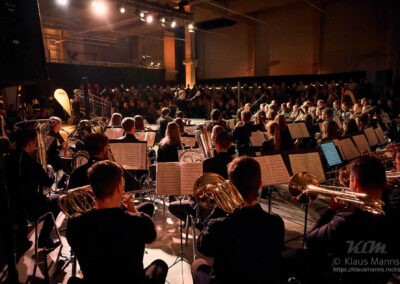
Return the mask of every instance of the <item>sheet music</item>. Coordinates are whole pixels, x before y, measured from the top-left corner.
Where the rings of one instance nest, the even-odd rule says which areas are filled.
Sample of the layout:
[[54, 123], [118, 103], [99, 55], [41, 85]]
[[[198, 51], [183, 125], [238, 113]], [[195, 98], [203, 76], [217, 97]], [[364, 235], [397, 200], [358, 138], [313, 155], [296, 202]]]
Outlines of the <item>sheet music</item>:
[[351, 160], [360, 156], [360, 153], [352, 141], [352, 139], [350, 138], [344, 138], [346, 139], [339, 140], [340, 146], [343, 152], [343, 158], [346, 160]]
[[357, 147], [360, 152], [370, 152], [371, 150], [371, 149], [366, 138], [364, 134], [362, 134], [358, 135], [352, 136], [352, 138], [354, 141]]
[[182, 162], [180, 165], [180, 173], [181, 195], [192, 195], [193, 193], [193, 187], [197, 178], [201, 176], [203, 173], [203, 167], [202, 162]]
[[184, 126], [184, 132], [189, 135], [193, 135], [194, 131], [197, 129], [197, 125], [193, 125], [195, 126]]
[[293, 139], [308, 137], [310, 137], [310, 135], [305, 124], [306, 123], [301, 122], [299, 123], [291, 123], [287, 124], [288, 128], [292, 138]]
[[114, 140], [119, 138], [123, 136], [124, 134], [124, 130], [121, 128], [106, 128], [105, 134], [110, 140]]
[[375, 129], [375, 133], [378, 139], [380, 144], [385, 144], [386, 142], [385, 136], [383, 131], [380, 125], [377, 125], [379, 126]]
[[255, 132], [251, 132], [250, 140], [253, 147], [258, 147], [262, 146], [263, 143], [266, 139], [266, 133], [264, 132], [259, 131]]
[[135, 135], [138, 140], [142, 141], [146, 141], [148, 147], [153, 147], [154, 145], [155, 138], [156, 136], [156, 132], [150, 131], [141, 132], [143, 131], [139, 132], [135, 132]]
[[343, 160], [345, 160], [344, 152], [343, 151], [341, 147], [341, 145], [338, 139], [334, 139], [333, 141], [335, 145], [338, 149]]
[[333, 118], [336, 123], [341, 130], [343, 127], [343, 126], [340, 120], [339, 116], [334, 116], [334, 118]]
[[229, 119], [231, 120], [225, 120], [226, 123], [229, 128], [230, 129], [234, 129], [235, 125], [234, 119]]
[[145, 124], [145, 127], [149, 128], [154, 131], [158, 131], [160, 126], [161, 125], [155, 124]]
[[169, 162], [165, 163], [156, 163], [156, 176], [157, 180], [156, 187], [156, 193], [159, 195], [181, 195], [181, 180], [180, 176], [181, 176], [180, 172], [181, 170], [179, 162]]
[[146, 154], [147, 156], [146, 147], [146, 143], [109, 143], [111, 152], [116, 162], [121, 165], [124, 169], [131, 170], [139, 169], [140, 170], [146, 169]]
[[370, 146], [375, 146], [379, 144], [379, 142], [374, 130], [373, 127], [370, 127], [365, 129], [364, 128], [364, 132], [367, 138], [368, 142]]
[[289, 182], [290, 176], [286, 167], [280, 154], [274, 155], [255, 157], [253, 158], [260, 164], [262, 179], [262, 185], [264, 186], [281, 184]]
[[325, 175], [320, 158], [320, 157], [318, 152], [311, 152], [313, 153], [295, 154], [290, 154], [289, 157], [290, 163], [292, 170], [293, 174], [295, 174], [299, 172], [308, 172], [316, 176], [322, 181], [326, 179]]
[[197, 140], [196, 137], [181, 137], [181, 140], [184, 145], [185, 146], [194, 148], [196, 145]]

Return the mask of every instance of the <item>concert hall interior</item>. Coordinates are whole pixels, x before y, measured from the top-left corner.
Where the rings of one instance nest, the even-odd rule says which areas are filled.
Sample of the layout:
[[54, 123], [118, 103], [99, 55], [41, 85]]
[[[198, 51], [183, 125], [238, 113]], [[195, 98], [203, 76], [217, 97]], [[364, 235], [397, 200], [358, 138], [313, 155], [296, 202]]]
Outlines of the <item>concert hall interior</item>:
[[32, 0], [1, 0], [0, 8], [0, 283], [33, 283], [248, 284], [345, 284], [349, 283], [397, 284], [400, 280], [400, 0]]

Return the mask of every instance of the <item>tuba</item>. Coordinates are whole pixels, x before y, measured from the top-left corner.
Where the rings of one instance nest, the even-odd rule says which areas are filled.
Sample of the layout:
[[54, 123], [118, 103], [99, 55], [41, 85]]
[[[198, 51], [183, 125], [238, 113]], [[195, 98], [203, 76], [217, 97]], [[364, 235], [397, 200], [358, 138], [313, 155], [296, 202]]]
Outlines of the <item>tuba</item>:
[[84, 213], [91, 211], [95, 206], [95, 198], [90, 185], [86, 186], [80, 187], [69, 190], [64, 194], [59, 197], [57, 201], [60, 209], [67, 217], [67, 218], [71, 218], [79, 216]]
[[20, 128], [28, 129], [32, 129], [36, 131], [37, 135], [37, 146], [38, 144], [37, 154], [38, 160], [45, 170], [47, 170], [47, 151], [46, 138], [49, 131], [51, 127], [52, 126], [57, 122], [56, 120], [48, 119], [36, 119], [38, 120], [34, 120], [22, 121], [20, 122], [15, 124], [15, 127]]
[[193, 192], [194, 197], [197, 203], [202, 207], [208, 209], [213, 209], [216, 205], [220, 208], [225, 212], [229, 214], [233, 213], [235, 210], [239, 209], [244, 205], [244, 201], [241, 195], [234, 185], [228, 180], [226, 180], [221, 176], [217, 174], [213, 173], [205, 173], [197, 179], [194, 185]]
[[[369, 197], [367, 194], [363, 193], [352, 192], [345, 188], [341, 188], [332, 186], [327, 186], [329, 189], [320, 186], [319, 178], [307, 172], [299, 172], [291, 177], [289, 184], [289, 192], [292, 198], [296, 201], [303, 204], [309, 204], [317, 198], [319, 194], [330, 196], [344, 202], [348, 205], [352, 205], [364, 211], [374, 214], [381, 215], [386, 215], [382, 208], [384, 204], [384, 202], [380, 200]], [[341, 191], [334, 190], [336, 189], [341, 189]]]

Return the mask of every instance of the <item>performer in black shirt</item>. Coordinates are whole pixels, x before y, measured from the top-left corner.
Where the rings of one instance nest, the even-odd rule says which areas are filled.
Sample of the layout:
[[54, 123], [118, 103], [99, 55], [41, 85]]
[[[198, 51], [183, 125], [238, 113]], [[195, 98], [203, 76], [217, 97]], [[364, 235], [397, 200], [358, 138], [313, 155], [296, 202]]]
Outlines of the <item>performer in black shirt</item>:
[[[84, 186], [89, 184], [88, 176], [87, 173], [89, 168], [94, 164], [99, 161], [108, 160], [108, 138], [104, 135], [99, 133], [95, 133], [87, 136], [85, 140], [85, 146], [90, 156], [89, 162], [81, 166], [73, 171], [70, 177], [68, 188], [71, 189], [78, 187]], [[125, 189], [128, 191], [140, 189], [140, 184], [135, 177], [123, 169], [124, 177], [126, 181]], [[150, 215], [152, 215], [154, 211], [154, 205], [150, 202], [144, 202], [137, 207], [142, 211]]]
[[[7, 158], [7, 183], [10, 193], [11, 204], [18, 227], [16, 232], [17, 242], [17, 246], [20, 246], [21, 251], [28, 249], [30, 243], [27, 239], [28, 233], [27, 220], [34, 221], [46, 212], [52, 212], [56, 219], [59, 212], [57, 201], [58, 195], [53, 195], [47, 198], [42, 191], [43, 187], [49, 187], [53, 185], [54, 181], [54, 177], [47, 174], [40, 163], [36, 161], [35, 156], [37, 148], [36, 131], [29, 129], [18, 129], [14, 136], [16, 140], [17, 148]], [[54, 224], [49, 216], [45, 221], [39, 236], [39, 247], [43, 247], [52, 249], [58, 246], [59, 242], [54, 243], [50, 236], [51, 231]]]
[[135, 122], [134, 118], [130, 117], [125, 117], [122, 121], [122, 127], [125, 133], [125, 135], [124, 136], [119, 138], [118, 140], [133, 142], [140, 142], [135, 136]]
[[160, 137], [163, 138], [165, 137], [165, 133], [167, 128], [168, 123], [173, 121], [173, 120], [170, 116], [169, 118], [170, 110], [170, 109], [166, 107], [163, 107], [161, 111], [161, 116], [157, 119], [156, 123], [161, 126], [159, 128]]
[[190, 99], [186, 99], [186, 94], [185, 90], [179, 90], [181, 91], [177, 92], [174, 98], [174, 102], [178, 108], [178, 110], [183, 112], [185, 117], [190, 117], [189, 106], [190, 103], [194, 102], [199, 98], [201, 94], [200, 91], [197, 91], [197, 92], [194, 97], [193, 97]]
[[169, 122], [166, 130], [166, 134], [164, 138], [160, 141], [158, 150], [157, 155], [157, 162], [179, 162], [178, 150], [182, 148], [180, 137], [180, 132], [178, 124], [174, 122]]
[[252, 158], [244, 156], [233, 160], [228, 167], [228, 175], [230, 180], [236, 187], [241, 194], [245, 201], [244, 207], [224, 218], [211, 219], [201, 233], [198, 240], [198, 250], [205, 255], [215, 258], [210, 276], [205, 273], [209, 268], [203, 259], [198, 259], [193, 263], [192, 268], [195, 283], [276, 283], [283, 275], [282, 271], [281, 254], [284, 238], [284, 223], [280, 217], [265, 212], [257, 202], [257, 193], [261, 186], [261, 172], [259, 164]]
[[218, 109], [213, 109], [211, 112], [211, 117], [212, 121], [208, 124], [207, 129], [208, 132], [211, 132], [214, 126], [218, 125], [222, 126], [225, 130], [229, 131], [229, 129], [225, 121], [222, 120], [222, 114], [220, 110]]
[[244, 125], [235, 127], [233, 134], [233, 141], [235, 141], [237, 145], [237, 149], [240, 155], [244, 154], [250, 151], [250, 140], [251, 132], [254, 132], [258, 130], [258, 127], [251, 122], [251, 119], [252, 115], [250, 111], [243, 111], [241, 114]]
[[143, 256], [146, 243], [152, 243], [156, 237], [156, 232], [153, 221], [148, 215], [139, 212], [135, 207], [132, 199], [127, 201], [128, 211], [124, 211], [120, 208], [124, 190], [123, 168], [112, 162], [106, 160], [95, 164], [88, 170], [89, 181], [96, 199], [96, 209], [68, 221], [67, 230], [67, 239], [78, 260], [84, 276], [85, 283], [165, 283], [168, 267], [164, 261], [156, 260], [147, 268], [143, 269]]
[[61, 159], [59, 155], [59, 151], [62, 149], [64, 141], [63, 137], [59, 133], [61, 129], [61, 119], [57, 117], [53, 116], [49, 118], [56, 121], [57, 122], [53, 125], [52, 125], [51, 129], [46, 139], [47, 153], [47, 161], [53, 168], [56, 172], [62, 168], [62, 163]]

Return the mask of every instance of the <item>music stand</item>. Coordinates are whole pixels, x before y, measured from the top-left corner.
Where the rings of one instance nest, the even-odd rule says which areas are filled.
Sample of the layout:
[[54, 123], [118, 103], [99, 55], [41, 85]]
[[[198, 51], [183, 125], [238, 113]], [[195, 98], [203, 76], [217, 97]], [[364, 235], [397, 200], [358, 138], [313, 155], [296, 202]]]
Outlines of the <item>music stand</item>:
[[[191, 264], [190, 263], [185, 257], [183, 249], [183, 239], [182, 232], [183, 222], [181, 218], [180, 221], [180, 250], [179, 254], [174, 262], [170, 267], [169, 265], [169, 269], [171, 268], [177, 264], [181, 262], [181, 263], [185, 262], [189, 264]], [[180, 206], [182, 209], [182, 197], [181, 195], [177, 198], [179, 198]], [[183, 269], [182, 272], [183, 274]]]
[[308, 204], [303, 204], [304, 213], [304, 225], [303, 234], [292, 238], [284, 242], [287, 243], [295, 240], [299, 240], [297, 239], [302, 238], [302, 248], [304, 248], [305, 243], [307, 234], [307, 230], [308, 216], [308, 208], [309, 208]]

